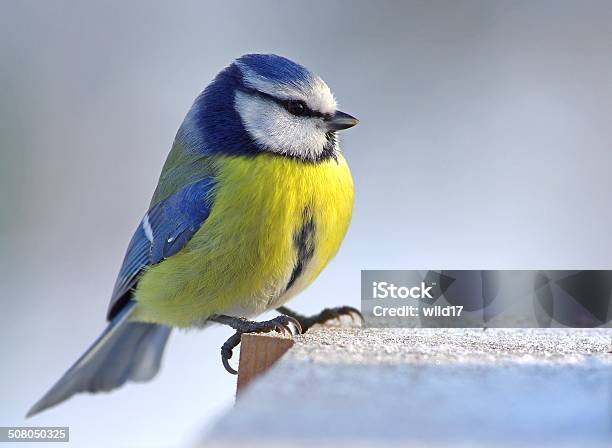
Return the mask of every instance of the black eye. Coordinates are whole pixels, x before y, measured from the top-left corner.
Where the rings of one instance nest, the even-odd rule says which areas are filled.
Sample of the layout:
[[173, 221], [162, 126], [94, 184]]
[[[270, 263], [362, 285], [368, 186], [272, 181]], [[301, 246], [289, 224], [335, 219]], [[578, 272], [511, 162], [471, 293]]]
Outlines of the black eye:
[[292, 114], [298, 116], [302, 115], [306, 110], [306, 106], [303, 101], [296, 100], [292, 100], [287, 102], [286, 109]]

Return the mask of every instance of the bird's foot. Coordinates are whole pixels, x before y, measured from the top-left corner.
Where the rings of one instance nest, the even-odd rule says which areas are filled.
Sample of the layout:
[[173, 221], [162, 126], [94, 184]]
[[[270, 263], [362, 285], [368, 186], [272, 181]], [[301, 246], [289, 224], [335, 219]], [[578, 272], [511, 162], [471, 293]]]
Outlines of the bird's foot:
[[305, 332], [315, 324], [324, 324], [335, 319], [339, 323], [341, 323], [341, 316], [349, 316], [352, 322], [355, 322], [355, 317], [359, 319], [361, 324], [365, 324], [365, 320], [361, 312], [356, 308], [348, 306], [340, 306], [342, 307], [326, 308], [319, 313], [311, 316], [304, 316], [298, 313], [292, 311], [285, 307], [278, 308], [277, 311], [294, 318], [301, 324], [302, 332]]
[[273, 331], [285, 334], [292, 335], [291, 325], [293, 325], [297, 334], [302, 334], [302, 328], [299, 320], [291, 316], [281, 315], [271, 320], [260, 322], [250, 321], [246, 319], [220, 315], [210, 319], [216, 322], [231, 326], [236, 332], [221, 346], [221, 356], [223, 365], [228, 372], [237, 375], [237, 371], [230, 366], [229, 361], [232, 357], [234, 348], [240, 344], [242, 334], [247, 333], [267, 333]]

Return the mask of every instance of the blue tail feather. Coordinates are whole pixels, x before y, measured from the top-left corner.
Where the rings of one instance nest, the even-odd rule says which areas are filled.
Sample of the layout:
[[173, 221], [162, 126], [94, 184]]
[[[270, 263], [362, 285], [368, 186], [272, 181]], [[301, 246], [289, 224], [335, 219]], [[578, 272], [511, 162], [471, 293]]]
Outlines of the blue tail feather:
[[130, 302], [109, 324], [105, 330], [92, 345], [60, 379], [27, 413], [29, 417], [66, 400], [76, 393], [89, 392], [93, 393], [112, 390], [119, 387], [128, 381], [143, 382], [152, 379], [159, 370], [162, 356], [171, 328], [162, 325], [127, 321], [132, 311], [134, 303]]

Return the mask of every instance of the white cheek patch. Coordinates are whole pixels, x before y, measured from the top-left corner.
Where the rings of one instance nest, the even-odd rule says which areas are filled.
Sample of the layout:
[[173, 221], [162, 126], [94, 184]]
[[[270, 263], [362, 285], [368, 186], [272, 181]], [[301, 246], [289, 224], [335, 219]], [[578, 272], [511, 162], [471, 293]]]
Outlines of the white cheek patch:
[[273, 102], [257, 96], [248, 94], [240, 91], [236, 91], [235, 100], [235, 107], [239, 114], [246, 130], [257, 143], [268, 150], [274, 152], [312, 160], [316, 160], [324, 150], [326, 142], [326, 130], [320, 118], [302, 117], [293, 116], [281, 106]]
[[306, 102], [311, 110], [318, 111], [324, 114], [331, 114], [335, 113], [337, 106], [336, 101], [329, 87], [321, 79], [317, 77], [311, 84], [310, 88], [311, 92], [307, 97]]

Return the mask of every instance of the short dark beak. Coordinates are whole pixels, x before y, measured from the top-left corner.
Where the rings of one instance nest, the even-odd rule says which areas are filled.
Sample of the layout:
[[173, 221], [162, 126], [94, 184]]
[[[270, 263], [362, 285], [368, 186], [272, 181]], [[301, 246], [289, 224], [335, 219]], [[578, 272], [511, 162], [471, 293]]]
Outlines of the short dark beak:
[[337, 131], [347, 129], [352, 127], [356, 125], [359, 121], [354, 117], [346, 113], [340, 111], [336, 111], [334, 115], [330, 118], [326, 120], [326, 126], [328, 130], [333, 131]]

